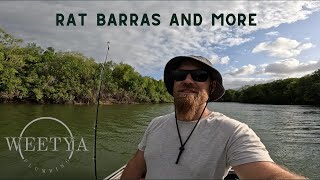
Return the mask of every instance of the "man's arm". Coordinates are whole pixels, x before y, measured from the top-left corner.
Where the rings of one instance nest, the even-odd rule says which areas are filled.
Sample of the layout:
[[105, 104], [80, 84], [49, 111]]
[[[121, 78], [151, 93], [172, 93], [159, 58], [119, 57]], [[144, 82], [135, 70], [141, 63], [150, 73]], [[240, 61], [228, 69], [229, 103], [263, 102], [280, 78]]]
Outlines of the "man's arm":
[[136, 154], [134, 156], [127, 164], [122, 174], [120, 179], [123, 180], [133, 179], [136, 180], [141, 178], [146, 172], [146, 165], [144, 157], [144, 152], [140, 150], [137, 150]]
[[241, 164], [243, 165], [234, 166], [233, 168], [240, 179], [308, 179], [304, 177], [297, 175], [282, 168], [276, 164], [271, 162], [251, 162], [253, 163]]

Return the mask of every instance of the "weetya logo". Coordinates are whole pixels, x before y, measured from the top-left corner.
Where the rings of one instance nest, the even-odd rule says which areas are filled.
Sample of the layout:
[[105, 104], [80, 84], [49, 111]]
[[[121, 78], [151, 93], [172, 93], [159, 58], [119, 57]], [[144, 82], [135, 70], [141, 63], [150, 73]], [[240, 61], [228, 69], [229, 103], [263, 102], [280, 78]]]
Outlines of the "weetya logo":
[[[71, 131], [66, 124], [62, 122], [62, 121], [52, 117], [41, 117], [31, 121], [25, 126], [21, 132], [19, 137], [4, 137], [7, 142], [9, 151], [15, 150], [19, 152], [20, 156], [25, 163], [27, 163], [29, 168], [33, 170], [42, 174], [49, 173], [57, 172], [65, 166], [71, 159], [73, 155], [74, 151], [88, 151], [82, 136], [78, 143], [77, 149], [75, 149], [75, 139]], [[38, 137], [28, 135], [24, 137], [24, 134], [27, 134], [27, 129], [33, 124], [44, 120], [56, 123], [56, 122], [63, 126], [67, 131], [68, 136], [36, 136]], [[37, 134], [45, 132], [45, 133], [49, 133], [48, 128], [37, 128]], [[65, 134], [65, 130], [59, 132], [64, 132]], [[53, 125], [50, 125], [52, 129]], [[45, 123], [48, 124], [48, 122]]]

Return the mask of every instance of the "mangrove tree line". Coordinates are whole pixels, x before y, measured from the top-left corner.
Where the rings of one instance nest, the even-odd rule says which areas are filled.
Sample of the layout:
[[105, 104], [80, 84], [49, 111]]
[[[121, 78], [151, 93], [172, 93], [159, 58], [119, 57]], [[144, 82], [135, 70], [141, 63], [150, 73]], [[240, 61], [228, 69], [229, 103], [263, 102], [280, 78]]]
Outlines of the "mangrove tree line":
[[[46, 103], [95, 103], [99, 81], [99, 74], [103, 64], [97, 63], [92, 58], [88, 58], [80, 53], [74, 52], [56, 52], [51, 46], [45, 50], [33, 43], [22, 46], [22, 40], [14, 37], [0, 28], [0, 101], [5, 102], [23, 102]], [[105, 64], [103, 79], [103, 84], [101, 94], [101, 101], [107, 103], [122, 103], [151, 102], [155, 103], [162, 102], [171, 102], [172, 98], [167, 92], [163, 81], [141, 76], [132, 66], [124, 63], [115, 63], [110, 61]]]

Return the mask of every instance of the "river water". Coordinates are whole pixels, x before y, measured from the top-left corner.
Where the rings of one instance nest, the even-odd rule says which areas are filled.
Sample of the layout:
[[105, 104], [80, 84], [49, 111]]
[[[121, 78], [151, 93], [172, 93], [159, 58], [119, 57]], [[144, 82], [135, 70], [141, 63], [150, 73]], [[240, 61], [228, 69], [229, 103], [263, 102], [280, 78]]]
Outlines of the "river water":
[[[0, 179], [94, 179], [93, 148], [93, 125], [95, 118], [95, 106], [59, 105], [2, 104], [1, 104], [0, 105], [0, 129], [1, 139], [0, 150], [1, 170]], [[217, 111], [247, 124], [255, 131], [267, 148], [274, 161], [283, 166], [297, 173], [313, 179], [320, 179], [320, 108], [309, 106], [281, 105], [265, 105], [230, 103], [209, 103], [209, 109]], [[100, 106], [97, 140], [97, 168], [98, 178], [102, 179], [126, 163], [135, 151], [145, 129], [152, 118], [173, 112], [173, 104], [141, 104], [139, 105], [110, 105]], [[29, 137], [21, 140], [21, 154], [12, 143], [12, 137], [19, 137], [25, 127], [25, 131], [21, 137]], [[37, 120], [27, 126], [31, 121], [40, 117], [52, 117], [61, 121], [46, 119]], [[70, 131], [74, 139], [74, 149], [70, 143]], [[23, 154], [24, 160], [20, 155]]]

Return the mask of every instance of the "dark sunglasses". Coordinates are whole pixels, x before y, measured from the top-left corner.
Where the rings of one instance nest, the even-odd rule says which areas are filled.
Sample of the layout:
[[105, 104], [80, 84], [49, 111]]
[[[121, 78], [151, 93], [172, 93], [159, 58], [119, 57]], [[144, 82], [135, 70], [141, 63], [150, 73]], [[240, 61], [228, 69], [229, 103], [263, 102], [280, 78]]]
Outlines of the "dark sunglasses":
[[192, 79], [195, 81], [200, 82], [204, 82], [208, 79], [209, 75], [207, 71], [198, 69], [199, 70], [176, 70], [172, 71], [172, 75], [173, 79], [177, 81], [181, 81], [185, 80], [188, 74], [191, 74]]

